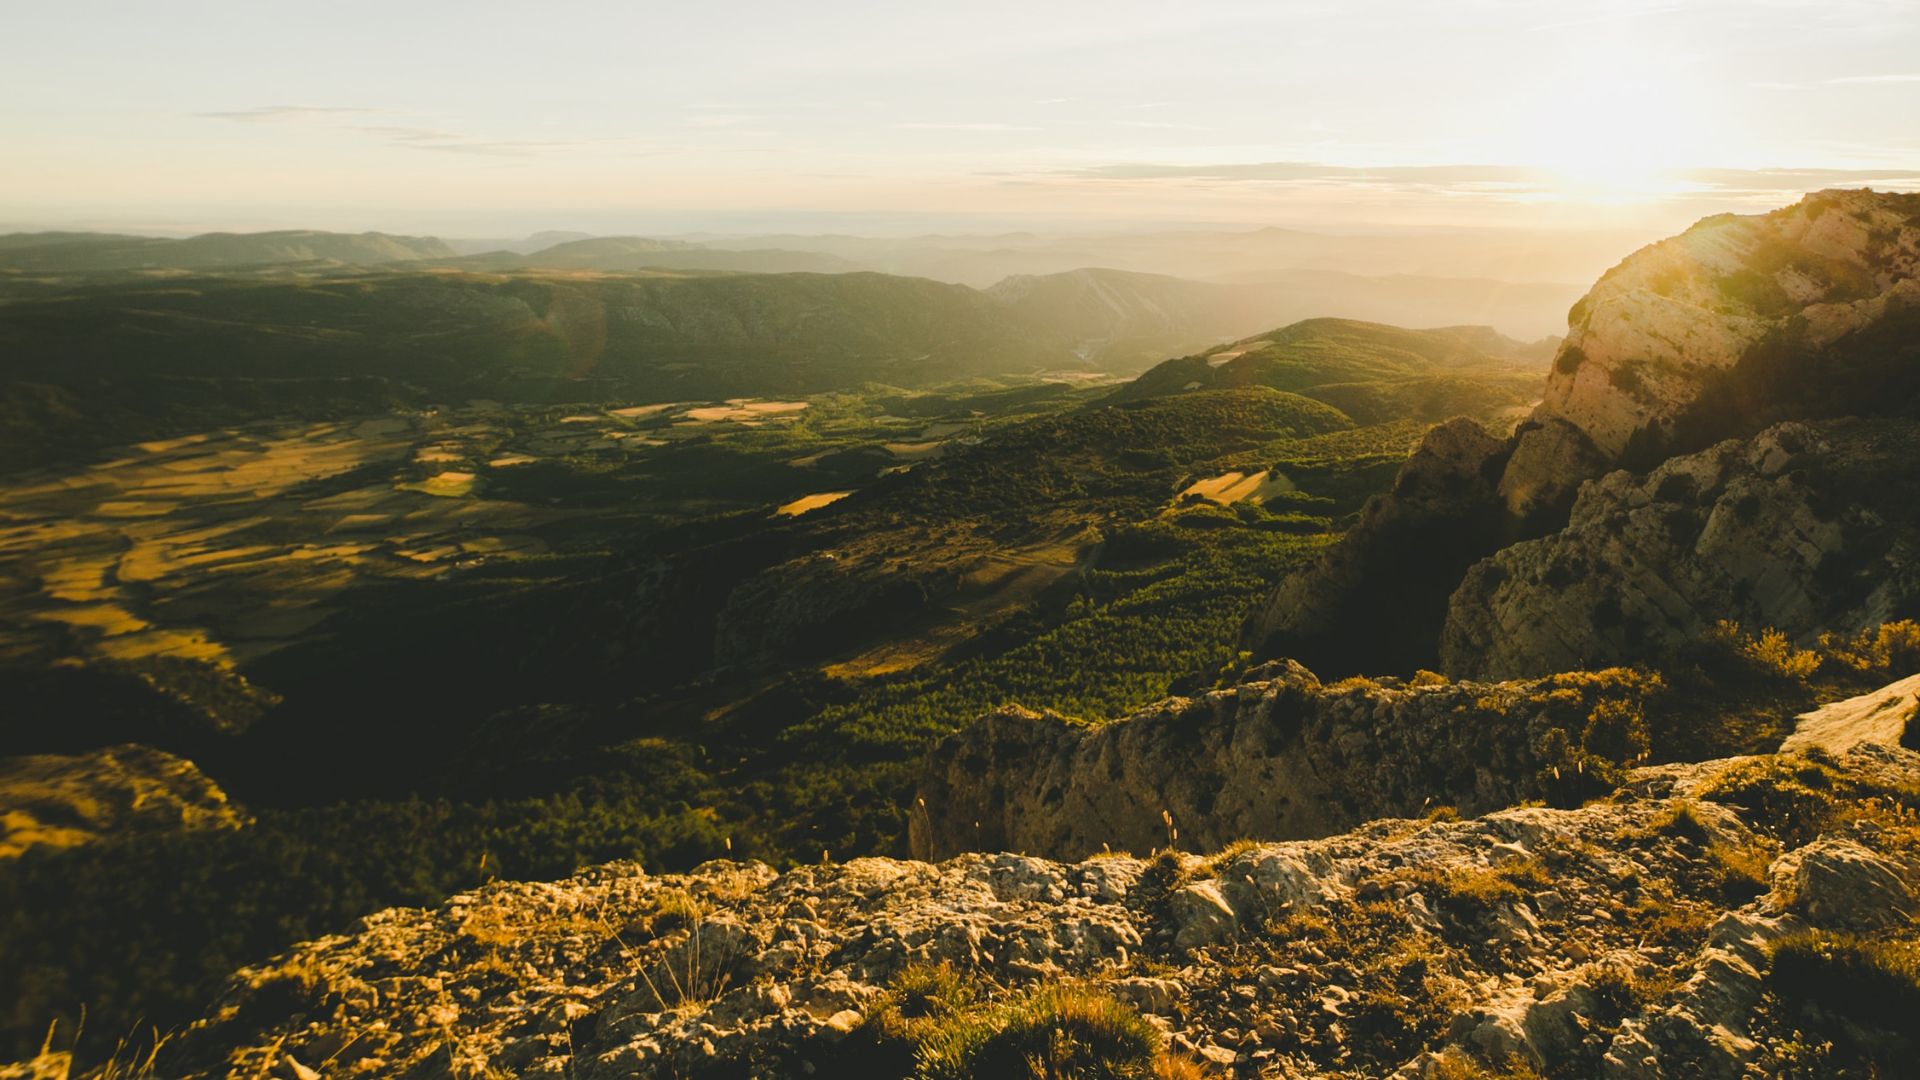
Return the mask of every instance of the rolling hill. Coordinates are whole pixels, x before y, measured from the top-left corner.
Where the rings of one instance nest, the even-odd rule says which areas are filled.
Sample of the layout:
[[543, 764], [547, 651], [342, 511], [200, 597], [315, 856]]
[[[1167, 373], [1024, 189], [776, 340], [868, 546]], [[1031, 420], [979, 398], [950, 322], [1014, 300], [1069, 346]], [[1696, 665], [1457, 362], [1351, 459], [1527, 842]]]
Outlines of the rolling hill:
[[1391, 418], [1437, 420], [1456, 415], [1489, 416], [1534, 400], [1553, 342], [1521, 343], [1480, 325], [1417, 330], [1342, 319], [1320, 318], [1306, 320], [1199, 354], [1164, 361], [1113, 393], [1111, 400], [1125, 401], [1204, 390], [1263, 385], [1329, 403], [1363, 424]]
[[374, 232], [351, 234], [304, 230], [253, 233], [210, 233], [182, 239], [81, 233], [13, 234], [0, 238], [0, 268], [61, 273], [158, 268], [199, 270], [327, 261], [353, 265], [371, 265], [422, 259], [454, 258], [455, 249], [435, 238], [398, 236]]

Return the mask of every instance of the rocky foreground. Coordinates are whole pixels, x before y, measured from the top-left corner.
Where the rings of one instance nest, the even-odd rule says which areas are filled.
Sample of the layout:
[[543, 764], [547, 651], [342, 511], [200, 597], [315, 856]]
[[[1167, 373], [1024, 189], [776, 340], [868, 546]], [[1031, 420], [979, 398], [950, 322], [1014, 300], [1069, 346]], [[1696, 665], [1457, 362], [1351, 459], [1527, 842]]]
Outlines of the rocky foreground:
[[[1830, 1028], [1898, 1051], [1912, 1027], [1877, 1028], [1873, 1001], [1852, 1016], [1835, 950], [1914, 937], [1920, 882], [1920, 753], [1868, 741], [1835, 753], [1821, 735], [1796, 753], [1636, 770], [1615, 794], [1576, 809], [1510, 808], [1470, 820], [1390, 818], [1320, 841], [1236, 844], [1213, 854], [1102, 855], [1072, 863], [1012, 854], [970, 854], [937, 863], [872, 858], [776, 873], [760, 863], [711, 862], [683, 875], [650, 875], [636, 864], [608, 864], [556, 883], [494, 883], [429, 910], [394, 909], [366, 918], [359, 933], [320, 939], [238, 977], [216, 1010], [168, 1048], [167, 1076], [571, 1076], [986, 1075], [933, 1069], [954, 1046], [984, 1046], [994, 1001], [1032, 1001], [1032, 987], [1079, 994], [1138, 1022], [1157, 1064], [1105, 1075], [1418, 1076], [1522, 1075], [1651, 1077], [1775, 1075], [1790, 1068], [1820, 1069]], [[1857, 712], [1912, 714], [1911, 686], [1823, 720], [1813, 732], [1857, 738]], [[972, 1037], [944, 1030], [970, 1016]]]

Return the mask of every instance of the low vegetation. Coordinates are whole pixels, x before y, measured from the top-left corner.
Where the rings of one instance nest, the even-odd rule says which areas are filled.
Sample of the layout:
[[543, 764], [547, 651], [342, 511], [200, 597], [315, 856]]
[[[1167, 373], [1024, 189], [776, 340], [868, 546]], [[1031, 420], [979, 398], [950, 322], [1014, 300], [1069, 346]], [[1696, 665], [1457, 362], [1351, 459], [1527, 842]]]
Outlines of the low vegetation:
[[1898, 934], [1868, 937], [1825, 931], [1809, 931], [1785, 937], [1774, 945], [1766, 978], [1765, 1014], [1771, 1030], [1762, 1033], [1779, 1049], [1784, 1077], [1881, 1077], [1907, 1074], [1920, 1047], [1912, 1018], [1920, 1014], [1920, 924], [1913, 924]]
[[980, 978], [943, 964], [909, 966], [896, 980], [887, 999], [853, 1035], [844, 1066], [850, 1074], [923, 1080], [1067, 1080], [1182, 1080], [1203, 1075], [1199, 1067], [1170, 1053], [1160, 1032], [1131, 1008], [1086, 982], [1054, 983], [996, 995]]

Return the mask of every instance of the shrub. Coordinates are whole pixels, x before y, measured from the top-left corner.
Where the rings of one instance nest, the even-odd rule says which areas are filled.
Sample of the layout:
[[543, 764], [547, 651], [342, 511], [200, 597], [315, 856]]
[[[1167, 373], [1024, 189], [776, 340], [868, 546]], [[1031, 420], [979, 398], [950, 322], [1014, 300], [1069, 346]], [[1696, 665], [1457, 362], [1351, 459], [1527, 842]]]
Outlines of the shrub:
[[1820, 636], [1820, 650], [1832, 666], [1851, 672], [1890, 678], [1900, 677], [1920, 671], [1920, 623], [1910, 619], [1892, 622], [1849, 636], [1827, 633]]
[[993, 1080], [1027, 1078], [1050, 1080], [1191, 1080], [1202, 1075], [1197, 1065], [1166, 1053], [1158, 1030], [1127, 1005], [1084, 984], [1062, 983], [1036, 987], [998, 1002], [987, 1000], [985, 983], [944, 963], [910, 965], [893, 981], [883, 1004], [871, 1011], [834, 1065], [844, 1075], [917, 1077], [926, 1080]]
[[1630, 764], [1643, 760], [1648, 754], [1650, 746], [1649, 734], [1640, 703], [1636, 700], [1613, 698], [1600, 701], [1592, 709], [1582, 734], [1582, 747], [1590, 754], [1611, 763]]
[[1788, 1005], [1816, 1017], [1841, 1018], [1854, 1024], [1911, 1036], [1914, 1018], [1920, 1015], [1920, 941], [1876, 939], [1819, 931], [1807, 931], [1787, 936], [1775, 944], [1767, 977], [1767, 988]]
[[1074, 985], [1052, 985], [1030, 993], [1010, 1003], [998, 1017], [949, 1025], [938, 1039], [924, 1046], [919, 1074], [927, 1080], [998, 1080], [1008, 1078], [1114, 1080], [1153, 1077], [1162, 1046], [1161, 1034], [1132, 1009], [1105, 994]]

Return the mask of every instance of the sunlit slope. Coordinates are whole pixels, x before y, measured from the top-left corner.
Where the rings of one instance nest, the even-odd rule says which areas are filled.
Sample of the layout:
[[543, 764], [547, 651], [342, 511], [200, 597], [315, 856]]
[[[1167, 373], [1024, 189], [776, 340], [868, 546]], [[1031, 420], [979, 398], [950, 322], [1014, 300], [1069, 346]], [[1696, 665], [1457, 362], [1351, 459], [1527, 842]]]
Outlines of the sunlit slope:
[[1493, 417], [1534, 400], [1544, 379], [1547, 343], [1521, 343], [1482, 326], [1411, 329], [1343, 319], [1320, 318], [1307, 320], [1199, 354], [1165, 361], [1115, 392], [1113, 400], [1131, 400], [1203, 390], [1264, 385], [1329, 403], [1363, 424], [1398, 418], [1439, 419], [1454, 415]]

